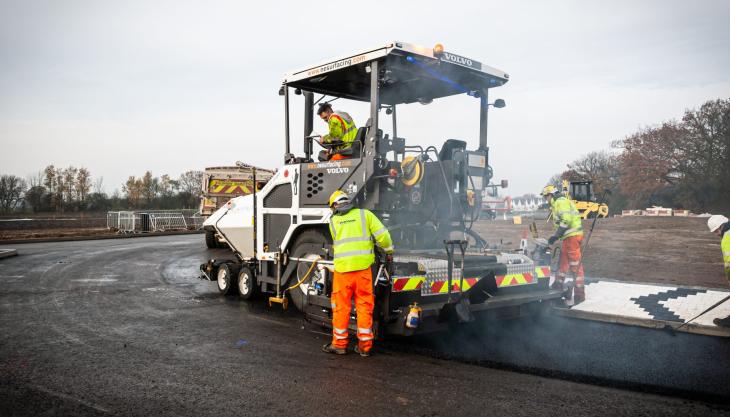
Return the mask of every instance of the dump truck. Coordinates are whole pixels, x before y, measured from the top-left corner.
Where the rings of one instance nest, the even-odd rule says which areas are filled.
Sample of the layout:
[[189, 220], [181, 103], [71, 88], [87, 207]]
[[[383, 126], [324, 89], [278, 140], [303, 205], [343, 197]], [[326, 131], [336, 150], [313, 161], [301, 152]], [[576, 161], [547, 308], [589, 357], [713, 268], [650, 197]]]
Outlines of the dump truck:
[[[202, 226], [205, 233], [205, 240], [207, 248], [216, 248], [225, 247], [225, 242], [215, 230], [209, 217], [234, 197], [251, 194], [253, 187], [252, 166], [238, 161], [235, 166], [208, 167], [204, 170], [202, 182], [202, 189], [200, 207], [200, 215], [205, 219]], [[270, 170], [258, 168], [257, 188], [261, 189], [274, 173]]]
[[[550, 251], [545, 241], [535, 241], [519, 253], [493, 250], [472, 227], [481, 204], [478, 200], [491, 179], [487, 133], [489, 106], [504, 107], [503, 100], [488, 101], [490, 90], [508, 82], [508, 74], [476, 60], [444, 50], [440, 44], [432, 48], [401, 42], [393, 42], [306, 67], [286, 74], [278, 91], [283, 100], [284, 163], [262, 189], [229, 201], [216, 214], [215, 230], [232, 248], [237, 259], [212, 259], [200, 265], [201, 278], [215, 282], [219, 291], [249, 299], [263, 293], [270, 295], [269, 302], [292, 303], [310, 321], [331, 327], [332, 239], [327, 227], [331, 216], [327, 198], [337, 189], [348, 193], [356, 207], [371, 210], [388, 228], [395, 245], [393, 273], [389, 275], [381, 262], [373, 266], [373, 283], [376, 296], [373, 328], [379, 337], [390, 334], [406, 335], [437, 330], [456, 324], [491, 318], [499, 319], [537, 313], [549, 307], [562, 294], [550, 289]], [[404, 138], [397, 122], [398, 109], [408, 106], [410, 118], [432, 101], [458, 95], [475, 103], [475, 124], [479, 125], [477, 149], [468, 146], [476, 138], [456, 139], [448, 135], [440, 148]], [[367, 103], [368, 119], [359, 121], [350, 159], [315, 161], [315, 143], [325, 148], [342, 145], [324, 142], [313, 131], [314, 104], [336, 100], [339, 108], [347, 108], [347, 101]], [[304, 116], [300, 155], [291, 148], [290, 104], [295, 98], [303, 104]], [[406, 325], [408, 314], [416, 304], [420, 308], [418, 326]], [[460, 115], [460, 121], [440, 120], [437, 126], [447, 129], [450, 123], [463, 123], [467, 115]]]
[[589, 180], [582, 180], [576, 181], [562, 180], [562, 191], [565, 196], [573, 201], [582, 218], [586, 219], [598, 217], [603, 218], [607, 217], [609, 213], [609, 209], [608, 205], [602, 202], [597, 202], [593, 187], [593, 182]]

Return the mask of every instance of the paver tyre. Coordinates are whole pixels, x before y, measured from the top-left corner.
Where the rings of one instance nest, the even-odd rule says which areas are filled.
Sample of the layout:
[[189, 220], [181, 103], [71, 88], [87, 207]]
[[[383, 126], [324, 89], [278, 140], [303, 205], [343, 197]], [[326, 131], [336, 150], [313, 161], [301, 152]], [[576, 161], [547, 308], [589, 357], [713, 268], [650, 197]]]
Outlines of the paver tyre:
[[220, 293], [224, 295], [230, 295], [235, 293], [237, 282], [238, 267], [231, 263], [222, 263], [219, 267], [216, 273], [217, 286]]
[[[328, 233], [318, 229], [311, 229], [303, 232], [296, 240], [292, 248], [292, 256], [297, 258], [314, 259], [318, 256], [324, 256], [324, 248], [330, 254], [332, 244]], [[292, 302], [298, 310], [304, 311], [307, 294], [313, 282], [323, 284], [326, 278], [324, 265], [317, 265], [312, 273], [311, 277], [298, 287], [288, 292]], [[295, 285], [302, 278], [312, 264], [305, 262], [300, 262], [288, 283], [287, 286]]]
[[211, 231], [206, 231], [205, 234], [205, 239], [206, 247], [210, 249], [213, 249], [218, 247], [218, 243], [216, 238], [215, 236], [215, 232]]
[[238, 293], [241, 298], [245, 300], [251, 299], [257, 295], [259, 291], [258, 284], [255, 276], [251, 269], [246, 266], [240, 267], [237, 277], [237, 285]]

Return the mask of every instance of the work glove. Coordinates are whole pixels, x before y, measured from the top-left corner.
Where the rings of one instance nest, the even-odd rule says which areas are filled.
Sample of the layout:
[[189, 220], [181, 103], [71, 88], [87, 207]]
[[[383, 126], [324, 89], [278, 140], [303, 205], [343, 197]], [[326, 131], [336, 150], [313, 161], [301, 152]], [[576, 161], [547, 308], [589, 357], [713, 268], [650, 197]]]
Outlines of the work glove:
[[551, 236], [548, 240], [548, 245], [553, 245], [558, 239], [558, 237], [556, 236]]

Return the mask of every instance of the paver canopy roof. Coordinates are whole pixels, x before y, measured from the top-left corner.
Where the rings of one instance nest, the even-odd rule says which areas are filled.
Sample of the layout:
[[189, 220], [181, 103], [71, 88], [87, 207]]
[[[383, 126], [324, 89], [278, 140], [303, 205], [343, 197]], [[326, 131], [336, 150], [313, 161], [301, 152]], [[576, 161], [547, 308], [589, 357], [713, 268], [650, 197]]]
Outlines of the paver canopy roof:
[[370, 63], [376, 60], [380, 62], [379, 69], [381, 75], [380, 98], [382, 104], [395, 104], [430, 101], [437, 98], [466, 93], [473, 94], [485, 89], [500, 86], [507, 82], [509, 77], [505, 72], [485, 65], [475, 60], [445, 51], [441, 54], [435, 55], [432, 49], [394, 41], [382, 47], [363, 51], [357, 54], [328, 60], [318, 65], [301, 69], [286, 75], [284, 81], [288, 86], [316, 93], [362, 101], [370, 101]]

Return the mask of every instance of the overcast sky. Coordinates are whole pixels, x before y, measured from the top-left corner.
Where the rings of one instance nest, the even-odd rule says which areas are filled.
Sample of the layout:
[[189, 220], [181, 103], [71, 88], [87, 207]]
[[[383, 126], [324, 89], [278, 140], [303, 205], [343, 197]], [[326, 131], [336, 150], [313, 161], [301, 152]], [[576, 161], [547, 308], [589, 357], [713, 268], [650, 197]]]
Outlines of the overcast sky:
[[[490, 157], [496, 179], [510, 179], [510, 195], [538, 191], [547, 179], [587, 152], [609, 148], [609, 143], [645, 126], [672, 119], [710, 99], [730, 98], [730, 1], [545, 1], [525, 2], [479, 1], [468, 2], [396, 1], [329, 2], [155, 1], [0, 1], [0, 172], [26, 176], [48, 165], [87, 167], [95, 178], [103, 176], [106, 190], [112, 192], [130, 175], [140, 176], [149, 169], [157, 176], [241, 161], [274, 168], [283, 162], [283, 103], [277, 92], [284, 73], [329, 58], [397, 40], [430, 46], [440, 41], [448, 51], [464, 55], [510, 73], [510, 82], [492, 91], [490, 99], [505, 98], [508, 107], [490, 112]], [[447, 137], [465, 139], [473, 149], [478, 146], [478, 101], [462, 95], [426, 106], [410, 105], [399, 113], [399, 134], [412, 143], [440, 146]], [[368, 116], [366, 107], [339, 101], [335, 107], [349, 111], [360, 126]], [[292, 126], [294, 151], [301, 150], [301, 116]], [[321, 133], [327, 128], [317, 119], [314, 128]], [[302, 116], [298, 101], [292, 111]]]

